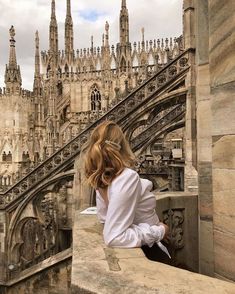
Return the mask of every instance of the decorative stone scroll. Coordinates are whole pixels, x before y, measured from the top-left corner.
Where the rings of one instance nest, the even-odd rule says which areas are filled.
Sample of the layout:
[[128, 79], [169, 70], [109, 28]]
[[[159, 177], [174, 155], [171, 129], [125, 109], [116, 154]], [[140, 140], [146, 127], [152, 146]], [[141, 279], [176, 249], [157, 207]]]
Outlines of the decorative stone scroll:
[[173, 252], [174, 251], [178, 250], [184, 247], [184, 237], [183, 239], [184, 231], [183, 229], [184, 225], [184, 208], [180, 208], [178, 209], [171, 209], [163, 212], [163, 222], [167, 224], [169, 226], [170, 230], [170, 244], [172, 248]]

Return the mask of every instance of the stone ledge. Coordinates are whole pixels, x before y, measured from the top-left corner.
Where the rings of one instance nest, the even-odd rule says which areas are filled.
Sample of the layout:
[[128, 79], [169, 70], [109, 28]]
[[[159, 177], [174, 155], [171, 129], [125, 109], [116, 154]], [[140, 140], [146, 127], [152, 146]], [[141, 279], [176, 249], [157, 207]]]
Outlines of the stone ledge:
[[73, 249], [69, 248], [55, 255], [50, 257], [35, 265], [27, 269], [26, 269], [19, 274], [19, 277], [14, 278], [7, 282], [4, 286], [6, 286], [8, 287], [16, 284], [34, 275], [63, 261], [72, 257], [72, 250]]
[[189, 293], [200, 294], [204, 293], [223, 294], [231, 294], [235, 293], [235, 285], [230, 283], [176, 268], [160, 263], [148, 260], [144, 255], [141, 249], [137, 248], [133, 249], [127, 249], [107, 248], [103, 242], [102, 231], [102, 225], [98, 223], [97, 219], [95, 215], [82, 215], [77, 212], [75, 214], [72, 271], [72, 277], [71, 286], [73, 294], [77, 293], [122, 294], [129, 294], [133, 293], [138, 294], [148, 293], [161, 294], [185, 294]]

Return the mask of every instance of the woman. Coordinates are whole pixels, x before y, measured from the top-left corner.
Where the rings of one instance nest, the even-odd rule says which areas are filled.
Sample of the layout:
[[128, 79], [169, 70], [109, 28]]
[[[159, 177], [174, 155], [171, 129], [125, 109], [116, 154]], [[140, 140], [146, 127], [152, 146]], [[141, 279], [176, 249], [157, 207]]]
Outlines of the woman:
[[104, 230], [103, 232], [105, 244], [112, 247], [121, 247], [125, 248], [140, 247], [143, 245], [153, 246], [154, 243], [166, 238], [169, 230], [167, 225], [160, 223], [155, 210], [156, 201], [154, 195], [150, 192], [152, 188], [152, 183], [145, 179], [140, 179], [139, 174], [130, 168], [134, 163], [134, 156], [122, 131], [114, 122], [109, 121], [105, 121], [95, 128], [90, 138], [85, 156], [85, 174], [90, 185], [96, 189], [97, 214], [99, 219], [104, 225]]

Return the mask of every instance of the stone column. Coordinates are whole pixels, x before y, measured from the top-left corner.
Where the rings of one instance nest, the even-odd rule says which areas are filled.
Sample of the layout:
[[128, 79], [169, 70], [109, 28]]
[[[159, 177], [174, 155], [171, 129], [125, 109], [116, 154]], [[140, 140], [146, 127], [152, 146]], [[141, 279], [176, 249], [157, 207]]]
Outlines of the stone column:
[[186, 191], [197, 192], [198, 184], [197, 178], [198, 178], [196, 167], [196, 106], [195, 83], [195, 57], [193, 53], [193, 49], [195, 48], [195, 25], [194, 21], [195, 17], [194, 0], [184, 0], [184, 12], [183, 16], [184, 36], [184, 45], [186, 50], [191, 48], [192, 52], [190, 55], [190, 61], [191, 67], [186, 79], [186, 86], [188, 90], [187, 94], [186, 105], [186, 115], [185, 138], [185, 182], [184, 186]]
[[213, 188], [214, 249], [215, 259], [215, 275], [217, 276], [235, 281], [235, 253], [234, 249], [235, 241], [235, 50], [235, 31], [234, 0], [209, 0], [209, 47], [211, 91], [212, 131], [212, 166]]
[[191, 48], [195, 48], [195, 15], [194, 0], [184, 0], [183, 5], [183, 33], [184, 45], [185, 49]]
[[211, 107], [210, 84], [209, 61], [209, 53], [208, 49], [209, 41], [208, 5], [208, 0], [198, 0], [196, 3], [196, 17], [195, 21], [196, 25], [196, 63], [197, 67], [196, 76], [197, 76], [196, 83], [197, 124], [197, 159], [198, 181], [199, 213], [200, 218], [199, 227], [199, 258], [200, 272], [204, 274], [214, 276], [213, 229], [213, 216], [212, 193], [212, 155], [211, 122]]

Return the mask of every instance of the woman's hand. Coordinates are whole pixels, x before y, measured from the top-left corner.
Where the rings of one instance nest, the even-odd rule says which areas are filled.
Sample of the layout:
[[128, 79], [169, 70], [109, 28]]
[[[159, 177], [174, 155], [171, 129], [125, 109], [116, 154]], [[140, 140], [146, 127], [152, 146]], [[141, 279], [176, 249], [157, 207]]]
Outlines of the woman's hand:
[[169, 241], [169, 226], [161, 222], [158, 224], [164, 226], [165, 230], [165, 232], [164, 236], [162, 240], [166, 242], [167, 244]]

